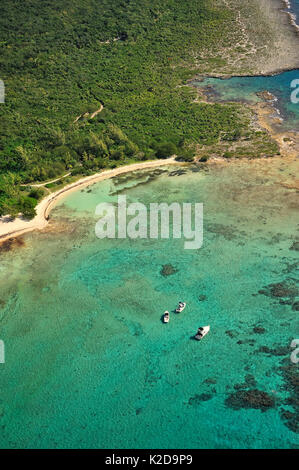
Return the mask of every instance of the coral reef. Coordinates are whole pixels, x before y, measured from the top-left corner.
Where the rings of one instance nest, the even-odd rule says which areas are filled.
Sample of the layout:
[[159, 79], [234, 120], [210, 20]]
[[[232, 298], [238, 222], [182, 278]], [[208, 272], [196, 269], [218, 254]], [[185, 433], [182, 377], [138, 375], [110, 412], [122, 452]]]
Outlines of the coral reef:
[[255, 409], [259, 409], [263, 412], [271, 408], [275, 407], [275, 399], [271, 396], [265, 392], [257, 389], [253, 389], [249, 390], [240, 390], [236, 392], [229, 395], [225, 401], [225, 405], [233, 409], [238, 410], [242, 408], [246, 409], [251, 408]]
[[188, 405], [192, 406], [197, 405], [204, 401], [207, 401], [213, 398], [213, 395], [209, 393], [203, 393], [199, 395], [197, 394], [195, 394], [192, 398], [191, 396], [188, 402]]
[[174, 267], [174, 266], [170, 264], [165, 264], [167, 265], [163, 265], [161, 270], [160, 273], [162, 276], [166, 277], [174, 274], [179, 271]]

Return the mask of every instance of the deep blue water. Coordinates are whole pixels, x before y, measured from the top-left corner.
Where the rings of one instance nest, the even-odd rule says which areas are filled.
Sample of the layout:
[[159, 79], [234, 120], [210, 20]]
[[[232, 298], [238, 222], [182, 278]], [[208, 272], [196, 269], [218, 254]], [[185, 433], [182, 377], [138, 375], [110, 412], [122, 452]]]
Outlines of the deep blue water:
[[299, 20], [299, 0], [291, 0], [292, 7], [292, 11], [297, 15], [297, 24]]
[[273, 94], [277, 99], [275, 105], [277, 116], [284, 119], [281, 122], [281, 129], [292, 130], [299, 130], [299, 103], [292, 102], [291, 98], [291, 94], [294, 89], [290, 87], [293, 80], [299, 79], [299, 69], [272, 76], [239, 77], [235, 77], [223, 80], [224, 79], [207, 78], [203, 80], [196, 80], [192, 83], [200, 87], [210, 87], [206, 89], [208, 95], [212, 94], [211, 98], [220, 101], [242, 101], [254, 103], [259, 100], [257, 93], [263, 91], [267, 90]]

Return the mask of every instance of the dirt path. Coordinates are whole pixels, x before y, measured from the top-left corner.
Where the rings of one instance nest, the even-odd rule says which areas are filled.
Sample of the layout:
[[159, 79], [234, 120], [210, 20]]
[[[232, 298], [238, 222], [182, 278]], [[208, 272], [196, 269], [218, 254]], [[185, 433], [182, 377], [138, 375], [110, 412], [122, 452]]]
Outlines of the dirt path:
[[73, 122], [73, 124], [77, 122], [80, 118], [84, 117], [92, 119], [104, 109], [102, 108], [104, 108], [102, 104], [101, 105], [99, 109], [95, 111], [89, 116], [89, 114], [88, 112], [84, 113], [77, 117], [76, 118]]
[[[30, 183], [22, 185], [20, 186], [27, 186], [39, 188], [40, 187], [44, 187], [49, 184], [56, 182], [62, 179], [67, 177], [67, 176], [71, 175], [71, 172], [68, 172], [68, 173], [64, 175], [53, 180], [42, 183]], [[47, 189], [49, 188], [44, 188]]]

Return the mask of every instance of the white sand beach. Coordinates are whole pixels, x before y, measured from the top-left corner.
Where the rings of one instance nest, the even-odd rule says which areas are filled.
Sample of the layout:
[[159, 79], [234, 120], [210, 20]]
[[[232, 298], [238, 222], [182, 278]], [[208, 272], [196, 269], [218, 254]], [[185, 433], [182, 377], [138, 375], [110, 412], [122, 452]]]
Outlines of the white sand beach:
[[18, 217], [12, 220], [9, 216], [4, 216], [0, 218], [0, 243], [8, 239], [22, 235], [31, 231], [44, 229], [48, 223], [48, 218], [51, 210], [60, 199], [72, 192], [87, 186], [91, 183], [98, 182], [122, 174], [134, 171], [152, 168], [177, 163], [174, 157], [166, 159], [136, 163], [109, 170], [106, 170], [96, 174], [82, 178], [75, 182], [68, 185], [61, 189], [46, 196], [36, 207], [36, 216], [31, 220], [27, 220], [22, 217]]

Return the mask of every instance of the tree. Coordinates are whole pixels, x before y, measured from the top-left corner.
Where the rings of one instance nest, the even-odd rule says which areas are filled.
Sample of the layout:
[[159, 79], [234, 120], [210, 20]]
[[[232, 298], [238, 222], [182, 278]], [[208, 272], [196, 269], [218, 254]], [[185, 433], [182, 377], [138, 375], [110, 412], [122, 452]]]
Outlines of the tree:
[[177, 150], [176, 146], [172, 143], [160, 143], [162, 144], [158, 144], [156, 148], [156, 156], [159, 158], [167, 158], [175, 154], [176, 154]]
[[32, 219], [36, 214], [35, 205], [36, 207], [36, 199], [26, 196], [21, 196], [20, 199], [20, 209], [22, 213], [25, 218]]

